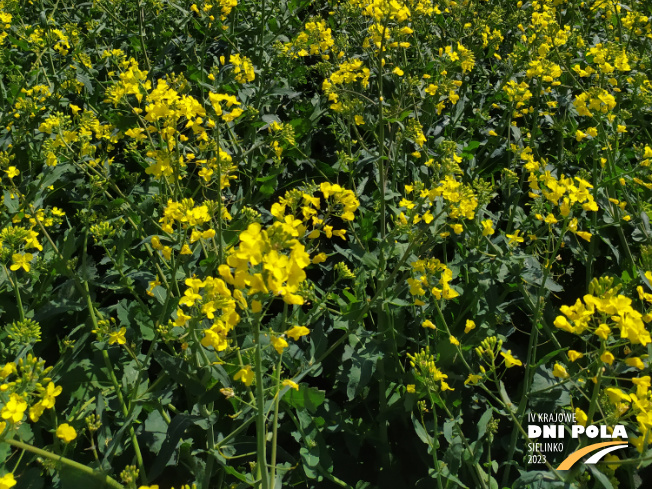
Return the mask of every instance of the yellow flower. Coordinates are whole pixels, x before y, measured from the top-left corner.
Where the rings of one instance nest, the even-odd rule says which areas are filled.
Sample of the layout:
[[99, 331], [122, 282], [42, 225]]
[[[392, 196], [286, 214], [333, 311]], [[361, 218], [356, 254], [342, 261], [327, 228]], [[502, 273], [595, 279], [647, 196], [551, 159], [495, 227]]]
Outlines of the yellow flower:
[[646, 367], [640, 357], [632, 357], [625, 359], [625, 362], [627, 366], [638, 368], [636, 369], [642, 370]]
[[29, 415], [30, 419], [32, 422], [36, 422], [39, 420], [45, 409], [42, 402], [38, 402], [38, 403], [31, 407], [30, 407], [29, 411]]
[[234, 380], [241, 380], [246, 386], [250, 386], [252, 384], [254, 377], [254, 373], [252, 369], [251, 365], [247, 365], [247, 366], [238, 371], [234, 376]]
[[392, 73], [397, 75], [398, 76], [403, 76], [404, 72], [399, 67], [395, 67], [392, 72]]
[[289, 346], [286, 340], [282, 337], [272, 336], [270, 341], [272, 345], [277, 352], [278, 354], [282, 354], [285, 348]]
[[252, 313], [256, 314], [261, 312], [262, 310], [262, 304], [261, 302], [257, 300], [253, 300], [251, 304], [251, 309]]
[[467, 385], [469, 384], [474, 385], [478, 383], [482, 378], [482, 376], [481, 375], [473, 374], [469, 374], [468, 378], [464, 381], [464, 384]]
[[573, 350], [569, 350], [568, 352], [568, 356], [571, 362], [574, 362], [579, 359], [583, 357], [584, 355], [583, 353]]
[[432, 96], [436, 95], [438, 87], [438, 86], [433, 84], [429, 84], [429, 86], [425, 89], [425, 93]]
[[300, 337], [308, 335], [310, 331], [307, 327], [303, 326], [294, 326], [284, 333], [289, 337], [290, 337], [295, 341], [297, 341]]
[[54, 407], [55, 402], [55, 398], [61, 394], [62, 390], [62, 386], [56, 386], [53, 382], [49, 382], [45, 389], [43, 393], [43, 398], [41, 402], [44, 408], [50, 409], [50, 408]]
[[[183, 310], [179, 308], [178, 310], [177, 308], [177, 317], [174, 322], [175, 326], [183, 327], [187, 322], [187, 321], [191, 319], [191, 316], [185, 314]], [[119, 343], [122, 344], [124, 343]]]
[[466, 323], [464, 333], [468, 333], [472, 330], [476, 328], [476, 325], [474, 321], [472, 320], [467, 320]]
[[422, 322], [422, 327], [426, 328], [435, 329], [436, 329], [436, 327], [430, 320], [426, 320]]
[[8, 473], [6, 474], [0, 478], [0, 489], [8, 489], [16, 485], [17, 483], [13, 475], [13, 473]]
[[1, 417], [6, 420], [10, 420], [15, 423], [17, 423], [21, 421], [23, 417], [24, 413], [27, 408], [27, 402], [19, 395], [13, 392], [10, 396], [10, 400], [6, 403], [1, 412]]
[[125, 332], [126, 334], [126, 329], [127, 328], [123, 327], [118, 331], [109, 333], [109, 342], [108, 340], [109, 345], [117, 343], [120, 345], [122, 345], [126, 343]]
[[15, 166], [11, 166], [6, 170], [5, 171], [10, 179], [12, 179], [20, 174], [20, 172]]
[[295, 390], [299, 391], [299, 385], [293, 381], [289, 379], [287, 379], [282, 382], [283, 387], [288, 386]]
[[441, 383], [441, 390], [443, 391], [450, 390], [452, 391], [456, 389], [450, 387], [447, 382], [446, 382], [442, 380]]
[[493, 226], [493, 223], [491, 219], [488, 219], [481, 222], [483, 228], [482, 235], [485, 236], [489, 236], [494, 234], [495, 230]]
[[598, 328], [596, 329], [594, 333], [602, 339], [606, 341], [611, 331], [610, 328], [605, 324], [600, 324]]
[[506, 237], [510, 239], [509, 240], [508, 244], [511, 246], [520, 243], [524, 242], [524, 238], [519, 236], [520, 230], [516, 230], [514, 234], [507, 234]]
[[462, 233], [464, 229], [462, 225], [458, 223], [455, 224], [450, 226], [455, 234], [460, 234]]
[[455, 336], [451, 335], [449, 338], [449, 340], [452, 345], [459, 346], [460, 344], [460, 343]]
[[13, 264], [10, 266], [10, 270], [14, 271], [18, 270], [22, 268], [27, 272], [29, 272], [31, 268], [30, 262], [33, 258], [33, 255], [30, 253], [16, 253], [12, 255], [12, 260]]
[[57, 428], [56, 433], [57, 437], [64, 441], [66, 443], [73, 441], [77, 436], [75, 429], [68, 424], [64, 423]]
[[614, 355], [610, 352], [606, 351], [600, 356], [600, 360], [609, 365], [613, 365], [612, 364], [615, 359]]
[[0, 370], [0, 379], [4, 379], [8, 377], [9, 375], [14, 374], [17, 372], [16, 365], [14, 362], [7, 362]]
[[555, 363], [553, 370], [553, 376], [564, 379], [569, 377], [569, 375], [565, 368], [565, 367], [558, 363]]
[[512, 350], [508, 350], [507, 353], [503, 352], [499, 353], [503, 356], [505, 360], [505, 367], [510, 368], [514, 366], [522, 366], [523, 364], [521, 361], [512, 356], [511, 351]]
[[312, 263], [315, 264], [321, 263], [326, 261], [327, 257], [327, 255], [326, 254], [322, 252], [314, 256], [312, 260]]
[[585, 412], [579, 408], [575, 408], [575, 418], [578, 424], [583, 426], [587, 426], [586, 425], [588, 418]]
[[406, 387], [406, 392], [412, 394], [413, 394], [416, 392], [416, 388], [415, 384], [408, 384]]

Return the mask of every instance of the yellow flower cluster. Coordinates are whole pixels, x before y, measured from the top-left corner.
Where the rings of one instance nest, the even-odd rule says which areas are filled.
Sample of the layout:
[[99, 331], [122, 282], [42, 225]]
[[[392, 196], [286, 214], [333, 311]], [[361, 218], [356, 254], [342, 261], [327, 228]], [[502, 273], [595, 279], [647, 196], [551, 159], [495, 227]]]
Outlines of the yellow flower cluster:
[[327, 60], [331, 58], [328, 53], [334, 44], [331, 29], [327, 28], [324, 20], [316, 20], [305, 23], [305, 28], [292, 42], [284, 44], [282, 48], [282, 52], [289, 55], [293, 58], [320, 55], [323, 60]]
[[146, 92], [151, 89], [151, 81], [147, 80], [148, 72], [139, 69], [138, 62], [133, 58], [127, 60], [122, 50], [114, 50], [113, 52], [105, 51], [103, 57], [113, 59], [117, 62], [120, 69], [119, 80], [108, 88], [105, 92], [105, 102], [109, 102], [116, 106], [125, 99], [128, 95], [134, 95], [137, 101], [141, 102]]
[[8, 34], [5, 31], [11, 27], [12, 15], [8, 13], [4, 12], [0, 10], [0, 45], [3, 43]]
[[[459, 61], [463, 72], [471, 71], [475, 65], [475, 59], [473, 53], [469, 50], [465, 48], [462, 44], [458, 42], [457, 45], [457, 50], [455, 50], [450, 46], [445, 46], [444, 52], [451, 61], [455, 62]], [[442, 54], [440, 48], [440, 55]]]
[[507, 95], [510, 102], [516, 102], [516, 108], [520, 108], [526, 104], [526, 102], [532, 98], [532, 93], [529, 89], [529, 85], [523, 81], [519, 84], [514, 80], [510, 80], [510, 81], [506, 83], [503, 89]]
[[[408, 194], [415, 192], [419, 198], [423, 199], [423, 203], [418, 205], [415, 201], [404, 198], [399, 202], [399, 206], [411, 212], [411, 225], [422, 221], [429, 225], [434, 219], [431, 209], [439, 198], [445, 204], [448, 217], [454, 220], [461, 219], [474, 219], [478, 201], [472, 188], [458, 181], [452, 175], [446, 175], [444, 179], [430, 189], [424, 188], [422, 184], [405, 185], [405, 189]], [[454, 223], [449, 225], [455, 234], [461, 234], [465, 227], [460, 223]], [[403, 211], [399, 214], [398, 219], [402, 225], [408, 225], [409, 221]], [[459, 168], [455, 162], [460, 158], [453, 154], [454, 168]], [[443, 238], [451, 234], [447, 231], [440, 234]], [[417, 212], [425, 210], [425, 212]]]
[[233, 67], [233, 72], [235, 76], [235, 80], [239, 83], [243, 84], [249, 82], [253, 82], [255, 79], [255, 74], [253, 65], [251, 61], [248, 57], [236, 54], [230, 56], [229, 60]]
[[[194, 307], [197, 311], [195, 315], [208, 320], [213, 324], [208, 329], [204, 330], [204, 337], [201, 342], [204, 347], [212, 347], [217, 351], [224, 351], [228, 345], [227, 338], [228, 334], [240, 322], [240, 316], [236, 310], [236, 306], [246, 310], [247, 304], [240, 290], [231, 291], [222, 279], [208, 276], [204, 281], [195, 277], [184, 280], [187, 287], [178, 305], [189, 309]], [[180, 308], [177, 312], [177, 317], [173, 323], [177, 326], [183, 326], [193, 317]]]
[[220, 274], [227, 282], [239, 289], [246, 289], [248, 298], [258, 294], [272, 294], [282, 297], [287, 304], [303, 304], [304, 298], [296, 293], [306, 277], [304, 270], [310, 263], [310, 258], [303, 245], [298, 241], [300, 221], [288, 216], [284, 222], [275, 222], [265, 230], [259, 223], [251, 223], [245, 232], [240, 233], [240, 246], [231, 250], [227, 259], [227, 265], [221, 265], [219, 269]]
[[448, 215], [451, 219], [460, 219], [464, 218], [469, 220], [475, 218], [475, 211], [478, 205], [477, 198], [471, 187], [456, 180], [453, 176], [448, 175], [435, 186], [430, 189], [423, 189], [420, 193], [420, 197], [426, 197], [428, 202], [432, 203], [440, 197], [448, 205], [447, 209]]
[[[593, 117], [593, 111], [599, 112], [603, 114], [607, 114], [612, 111], [616, 106], [615, 97], [605, 90], [600, 88], [594, 88], [588, 92], [584, 92], [578, 95], [572, 103], [577, 111], [578, 115], [582, 116]], [[612, 113], [607, 116], [611, 121], [615, 117]]]
[[[632, 300], [621, 294], [617, 294], [616, 288], [610, 288], [599, 296], [588, 294], [571, 306], [564, 305], [559, 310], [564, 314], [555, 318], [554, 325], [558, 328], [571, 333], [579, 335], [588, 330], [606, 342], [612, 333], [612, 328], [617, 327], [620, 331], [620, 338], [628, 340], [632, 345], [640, 344], [644, 346], [652, 341], [650, 334], [644, 324], [652, 321], [652, 314], [642, 314], [632, 307]], [[638, 291], [642, 298], [652, 303], [652, 294], [646, 294], [641, 287]]]
[[[178, 224], [183, 229], [200, 227], [205, 224], [210, 222], [218, 207], [217, 203], [210, 200], [206, 200], [200, 205], [196, 205], [192, 197], [176, 202], [170, 199], [163, 211], [163, 216], [160, 220], [163, 231], [172, 234], [174, 230], [173, 224]], [[195, 234], [190, 242], [195, 242], [201, 237], [207, 239], [213, 236], [200, 236]]]
[[[30, 263], [35, 256], [26, 250], [36, 249], [42, 252], [43, 248], [38, 239], [39, 233], [32, 228], [28, 229], [22, 226], [10, 226], [3, 229], [0, 233], [0, 261], [6, 263], [11, 259], [12, 264], [9, 268], [13, 271], [23, 269], [28, 273], [31, 267]], [[37, 221], [34, 221], [34, 227]]]
[[338, 65], [338, 69], [328, 78], [323, 81], [322, 88], [324, 92], [332, 103], [330, 108], [338, 112], [342, 112], [345, 108], [339, 100], [340, 96], [335, 88], [339, 85], [349, 85], [359, 81], [363, 88], [367, 88], [369, 84], [370, 71], [368, 67], [364, 66], [363, 61], [359, 59], [355, 59], [351, 61], [346, 61]]
[[449, 377], [436, 367], [434, 357], [430, 352], [429, 347], [422, 349], [417, 353], [413, 355], [409, 353], [407, 355], [410, 361], [410, 365], [414, 369], [416, 378], [431, 392], [453, 390], [445, 380]]
[[[190, 10], [200, 16], [206, 15], [210, 21], [209, 28], [215, 19], [214, 13], [218, 14], [222, 22], [225, 21], [228, 16], [237, 5], [237, 0], [210, 0], [210, 1], [201, 1], [201, 8], [196, 4], [191, 5]], [[224, 29], [227, 26], [223, 26]]]
[[[344, 188], [337, 184], [331, 184], [327, 182], [322, 182], [319, 188], [328, 206], [325, 212], [321, 209], [321, 200], [310, 193], [302, 191], [298, 189], [287, 192], [284, 197], [280, 198], [278, 203], [272, 204], [271, 213], [279, 222], [289, 224], [296, 229], [300, 237], [307, 233], [308, 239], [314, 239], [324, 233], [328, 239], [335, 235], [345, 240], [346, 229], [336, 230], [326, 223], [327, 216], [334, 215], [346, 221], [353, 221], [355, 212], [360, 204], [354, 192]], [[302, 215], [302, 220], [296, 219], [294, 215]], [[310, 225], [312, 226], [312, 230], [308, 231]], [[289, 211], [290, 215], [285, 214]]]
[[27, 358], [5, 364], [0, 370], [0, 423], [0, 435], [2, 435], [6, 428], [13, 429], [25, 420], [27, 414], [32, 422], [37, 422], [45, 410], [54, 408], [56, 397], [61, 394], [62, 390], [61, 386], [56, 386], [48, 375], [53, 367], [45, 367], [45, 362], [29, 354]]
[[392, 21], [400, 23], [406, 21], [411, 15], [410, 9], [403, 2], [396, 0], [350, 0], [351, 5], [361, 8], [363, 15], [371, 17], [378, 23]]
[[426, 290], [429, 290], [436, 300], [446, 299], [449, 300], [459, 296], [459, 293], [452, 288], [449, 284], [453, 278], [453, 273], [448, 267], [437, 259], [433, 258], [423, 260], [416, 260], [411, 265], [412, 277], [407, 278], [407, 282], [410, 287], [409, 292], [412, 296], [416, 296], [415, 301], [415, 305], [425, 305], [425, 303], [421, 298], [426, 294]]

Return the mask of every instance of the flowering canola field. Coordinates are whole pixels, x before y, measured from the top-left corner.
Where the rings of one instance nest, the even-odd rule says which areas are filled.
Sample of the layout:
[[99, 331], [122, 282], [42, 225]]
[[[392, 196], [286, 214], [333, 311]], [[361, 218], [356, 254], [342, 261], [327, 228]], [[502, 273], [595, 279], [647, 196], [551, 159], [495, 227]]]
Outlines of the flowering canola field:
[[[104, 487], [117, 489], [308, 488], [638, 488], [650, 476], [652, 435], [652, 229], [652, 3], [642, 0], [278, 0], [0, 0], [0, 489]], [[609, 442], [610, 448], [589, 459], [582, 456]]]

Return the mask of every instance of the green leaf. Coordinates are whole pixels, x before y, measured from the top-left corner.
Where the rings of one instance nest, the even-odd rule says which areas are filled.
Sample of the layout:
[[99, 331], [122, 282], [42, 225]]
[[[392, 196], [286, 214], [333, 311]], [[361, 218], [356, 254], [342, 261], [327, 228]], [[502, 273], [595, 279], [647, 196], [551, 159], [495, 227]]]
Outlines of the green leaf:
[[414, 415], [414, 413], [411, 413], [411, 418], [415, 431], [417, 435], [423, 442], [429, 446], [431, 446], [434, 440], [432, 436], [428, 433], [426, 429], [418, 419]]
[[312, 413], [316, 412], [317, 408], [325, 401], [325, 391], [321, 391], [314, 387], [309, 387], [304, 384], [299, 384], [299, 390], [290, 389], [283, 397], [284, 402], [297, 409], [306, 409]]
[[155, 410], [149, 414], [144, 423], [144, 429], [138, 437], [143, 439], [146, 445], [153, 454], [158, 454], [166, 438], [168, 429], [168, 425], [159, 411]]
[[564, 348], [553, 351], [547, 354], [536, 363], [534, 367], [538, 367], [541, 365], [545, 364], [560, 353], [568, 350], [570, 348]]
[[183, 359], [174, 357], [160, 350], [156, 350], [153, 355], [155, 360], [168, 375], [182, 386], [186, 388], [193, 396], [201, 396], [205, 391], [203, 384], [198, 380], [196, 375], [191, 370], [189, 366]]

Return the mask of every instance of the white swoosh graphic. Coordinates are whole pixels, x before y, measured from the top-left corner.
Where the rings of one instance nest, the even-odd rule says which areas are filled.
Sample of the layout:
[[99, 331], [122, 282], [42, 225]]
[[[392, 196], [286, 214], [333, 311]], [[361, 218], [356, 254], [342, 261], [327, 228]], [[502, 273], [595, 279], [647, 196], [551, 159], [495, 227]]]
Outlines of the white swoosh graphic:
[[617, 445], [608, 447], [601, 450], [596, 453], [589, 458], [583, 463], [587, 464], [595, 464], [607, 454], [615, 450], [627, 447], [629, 445], [625, 444], [623, 445]]

